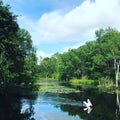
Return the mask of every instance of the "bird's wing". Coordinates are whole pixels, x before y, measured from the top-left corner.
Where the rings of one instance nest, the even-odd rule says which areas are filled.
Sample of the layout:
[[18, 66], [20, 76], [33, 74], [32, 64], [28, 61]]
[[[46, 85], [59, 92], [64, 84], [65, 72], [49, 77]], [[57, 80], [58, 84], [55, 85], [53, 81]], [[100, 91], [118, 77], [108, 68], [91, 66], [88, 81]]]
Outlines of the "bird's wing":
[[88, 98], [87, 100], [87, 104], [88, 102], [89, 106], [92, 106], [92, 104], [90, 100]]

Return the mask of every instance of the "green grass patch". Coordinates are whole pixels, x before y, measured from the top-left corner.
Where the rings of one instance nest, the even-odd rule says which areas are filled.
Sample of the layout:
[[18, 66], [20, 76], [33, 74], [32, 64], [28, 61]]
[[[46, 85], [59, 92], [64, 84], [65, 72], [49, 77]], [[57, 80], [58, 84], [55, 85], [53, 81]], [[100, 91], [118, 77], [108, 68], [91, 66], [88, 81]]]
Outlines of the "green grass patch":
[[98, 81], [97, 80], [93, 80], [83, 79], [72, 79], [74, 80], [70, 80], [70, 84], [75, 85], [82, 85], [80, 86], [85, 85], [98, 85]]
[[58, 93], [66, 93], [77, 92], [77, 90], [72, 88], [70, 88], [63, 86], [40, 86], [39, 88], [39, 92], [45, 92]]
[[65, 90], [69, 90], [71, 89], [64, 86], [40, 86], [40, 90], [42, 91], [51, 90], [60, 90], [58, 89]]
[[62, 93], [66, 92], [67, 93], [72, 92], [76, 92], [76, 89], [72, 88], [70, 88], [66, 86], [61, 85], [58, 81], [54, 80], [41, 80], [43, 81], [39, 81], [39, 91], [42, 92], [51, 92], [58, 93]]
[[108, 77], [103, 77], [99, 79], [99, 86], [97, 87], [100, 87], [105, 88], [103, 87], [107, 88], [110, 88], [115, 87], [115, 84], [113, 80], [112, 80]]

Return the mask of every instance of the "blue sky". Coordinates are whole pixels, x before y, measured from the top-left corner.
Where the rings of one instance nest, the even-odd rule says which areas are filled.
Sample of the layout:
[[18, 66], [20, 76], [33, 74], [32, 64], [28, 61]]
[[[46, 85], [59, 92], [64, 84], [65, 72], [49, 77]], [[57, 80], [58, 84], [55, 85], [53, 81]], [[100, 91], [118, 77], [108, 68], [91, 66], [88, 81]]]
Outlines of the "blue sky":
[[3, 0], [4, 4], [10, 4], [11, 8], [11, 10], [15, 15], [19, 15], [18, 20], [18, 22], [21, 28], [23, 28], [27, 29], [30, 33], [31, 34], [34, 46], [37, 48], [37, 52], [38, 56], [40, 56], [44, 57], [49, 56], [57, 52], [62, 53], [66, 51], [71, 48], [76, 48], [81, 45], [82, 45], [87, 41], [94, 40], [95, 38], [95, 30], [97, 30], [100, 28], [105, 28], [109, 26], [110, 26], [119, 30], [120, 30], [120, 12], [119, 14], [120, 8], [120, 0]]

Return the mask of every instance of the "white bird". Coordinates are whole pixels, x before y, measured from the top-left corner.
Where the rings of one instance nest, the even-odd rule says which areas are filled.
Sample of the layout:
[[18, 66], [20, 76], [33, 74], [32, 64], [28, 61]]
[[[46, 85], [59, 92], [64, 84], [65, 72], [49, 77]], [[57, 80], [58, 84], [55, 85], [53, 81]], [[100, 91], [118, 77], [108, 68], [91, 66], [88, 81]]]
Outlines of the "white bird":
[[91, 107], [87, 107], [82, 110], [86, 111], [87, 109], [87, 112], [89, 115], [92, 110], [92, 108]]
[[88, 108], [92, 107], [93, 106], [90, 100], [88, 98], [87, 101], [83, 101], [83, 104]]

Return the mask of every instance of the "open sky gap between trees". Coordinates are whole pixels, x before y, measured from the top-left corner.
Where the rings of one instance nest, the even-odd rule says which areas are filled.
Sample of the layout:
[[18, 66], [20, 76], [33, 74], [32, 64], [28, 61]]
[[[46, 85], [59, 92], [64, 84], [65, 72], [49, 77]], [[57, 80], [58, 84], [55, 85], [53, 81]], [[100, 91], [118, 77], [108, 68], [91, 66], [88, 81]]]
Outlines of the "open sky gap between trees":
[[89, 80], [93, 80], [98, 81], [99, 84], [109, 83], [113, 82], [118, 88], [120, 76], [119, 77], [120, 55], [120, 32], [117, 30], [113, 28], [109, 27], [105, 29], [100, 29], [95, 32], [96, 38], [95, 40], [88, 42], [85, 44], [81, 46], [76, 49], [71, 49], [70, 48], [68, 52], [61, 53], [63, 54], [56, 53], [49, 58], [49, 57], [44, 58], [40, 58], [39, 65], [38, 63], [38, 59], [36, 54], [36, 50], [32, 43], [31, 35], [30, 34], [27, 30], [23, 29], [20, 28], [17, 22], [17, 15], [15, 15], [11, 12], [10, 11], [10, 6], [8, 5], [5, 6], [1, 0], [0, 1], [0, 56], [0, 84], [1, 88], [6, 88], [16, 86], [18, 86], [30, 89], [34, 89], [37, 79], [49, 79], [49, 78], [61, 81], [67, 81], [79, 79], [83, 80], [83, 78]]
[[47, 57], [40, 60], [39, 70], [41, 74], [40, 75], [41, 78], [53, 78], [62, 81], [67, 81], [79, 79], [93, 80], [98, 81], [99, 84], [115, 83], [117, 88], [118, 86], [119, 81], [120, 77], [119, 75], [120, 57], [120, 32], [115, 29], [109, 27], [105, 29], [100, 29], [95, 32], [96, 38], [96, 40], [90, 41], [76, 49], [69, 49], [69, 51], [62, 54], [57, 53], [53, 55], [53, 56], [49, 58]]

